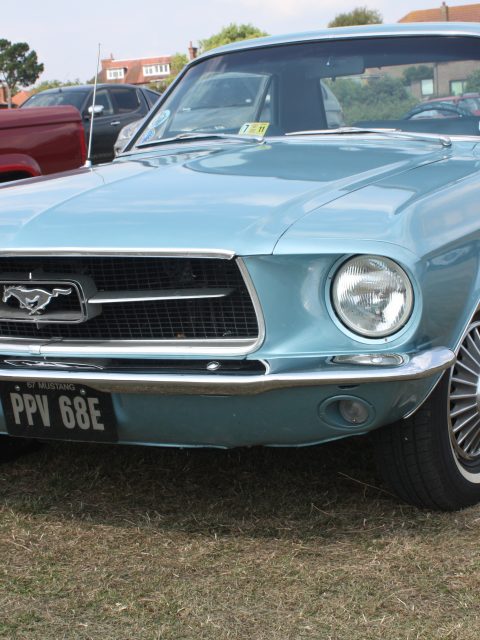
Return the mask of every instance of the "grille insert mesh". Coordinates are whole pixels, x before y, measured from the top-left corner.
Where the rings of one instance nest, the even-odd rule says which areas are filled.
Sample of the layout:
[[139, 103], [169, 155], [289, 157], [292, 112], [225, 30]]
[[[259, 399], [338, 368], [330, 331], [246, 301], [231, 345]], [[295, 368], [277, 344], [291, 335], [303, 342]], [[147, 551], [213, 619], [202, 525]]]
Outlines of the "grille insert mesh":
[[42, 274], [59, 275], [86, 275], [93, 279], [98, 291], [127, 291], [165, 289], [197, 289], [228, 288], [233, 290], [231, 294], [223, 298], [184, 300], [125, 302], [103, 305], [101, 314], [81, 324], [38, 324], [0, 321], [0, 335], [4, 337], [42, 339], [57, 338], [79, 340], [166, 340], [245, 339], [258, 337], [258, 324], [253, 304], [237, 264], [232, 260], [197, 258], [104, 257], [25, 257], [19, 258], [0, 258], [0, 279], [6, 274], [27, 277], [31, 272], [33, 281]]

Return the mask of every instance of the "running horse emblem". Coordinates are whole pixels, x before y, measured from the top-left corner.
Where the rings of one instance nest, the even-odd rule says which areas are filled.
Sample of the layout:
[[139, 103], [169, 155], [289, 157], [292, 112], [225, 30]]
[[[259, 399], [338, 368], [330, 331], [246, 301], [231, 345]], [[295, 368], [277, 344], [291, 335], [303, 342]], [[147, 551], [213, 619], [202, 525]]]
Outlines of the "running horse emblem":
[[29, 288], [18, 284], [13, 286], [5, 286], [2, 300], [5, 303], [12, 297], [16, 298], [20, 305], [20, 309], [24, 309], [28, 310], [30, 316], [39, 315], [43, 312], [52, 299], [62, 295], [68, 295], [72, 293], [72, 288], [54, 288], [50, 291], [40, 288]]

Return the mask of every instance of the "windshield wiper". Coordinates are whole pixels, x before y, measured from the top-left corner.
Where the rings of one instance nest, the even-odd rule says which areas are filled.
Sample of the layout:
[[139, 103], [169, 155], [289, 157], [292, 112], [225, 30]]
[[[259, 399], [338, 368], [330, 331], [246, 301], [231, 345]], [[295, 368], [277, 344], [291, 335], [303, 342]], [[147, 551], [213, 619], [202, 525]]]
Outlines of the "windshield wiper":
[[142, 148], [178, 142], [186, 142], [199, 140], [220, 139], [248, 142], [261, 143], [265, 141], [264, 137], [259, 136], [217, 133], [184, 133], [168, 138], [162, 138], [145, 142], [135, 145], [135, 148]]
[[379, 134], [398, 138], [418, 140], [432, 143], [436, 142], [445, 147], [451, 146], [451, 140], [448, 136], [444, 136], [435, 134], [411, 132], [397, 129], [381, 128], [342, 127], [334, 129], [326, 129], [289, 132], [285, 134], [286, 136], [315, 135], [345, 135], [368, 134]]

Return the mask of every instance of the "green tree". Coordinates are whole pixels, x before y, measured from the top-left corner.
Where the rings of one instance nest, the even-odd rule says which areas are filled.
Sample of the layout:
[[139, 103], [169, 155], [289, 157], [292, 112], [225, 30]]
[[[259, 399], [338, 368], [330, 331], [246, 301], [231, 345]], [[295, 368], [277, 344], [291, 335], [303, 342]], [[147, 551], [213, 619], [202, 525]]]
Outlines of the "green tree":
[[386, 76], [381, 78], [373, 78], [361, 82], [347, 78], [340, 78], [333, 81], [325, 81], [331, 89], [342, 106], [346, 124], [350, 125], [360, 121], [377, 120], [389, 120], [402, 118], [417, 102], [413, 96], [406, 89], [402, 80]]
[[465, 92], [480, 92], [480, 70], [476, 70], [469, 75], [466, 80]]
[[178, 53], [177, 51], [171, 58], [170, 68], [171, 74], [175, 77], [181, 72], [188, 62], [187, 54]]
[[164, 91], [176, 78], [188, 62], [188, 57], [184, 54], [178, 52], [171, 57], [170, 68], [170, 75], [167, 77], [160, 80], [155, 81], [151, 81], [148, 86], [152, 89], [158, 91]]
[[403, 78], [404, 84], [408, 86], [417, 80], [417, 82], [426, 79], [433, 79], [433, 67], [421, 64], [421, 65], [408, 67], [403, 73]]
[[203, 52], [230, 43], [269, 35], [251, 24], [239, 24], [231, 23], [231, 24], [223, 28], [216, 34], [199, 42], [200, 51]]
[[5, 39], [0, 39], [0, 82], [6, 84], [11, 95], [15, 93], [19, 87], [27, 86], [35, 82], [44, 69], [44, 65], [38, 62], [36, 51], [30, 50], [29, 46], [26, 42], [12, 43]]
[[366, 7], [358, 7], [349, 12], [338, 14], [328, 25], [329, 28], [336, 27], [361, 25], [370, 24], [379, 24], [383, 22], [383, 18], [379, 11], [369, 9]]
[[50, 89], [69, 86], [73, 86], [82, 84], [78, 78], [73, 81], [66, 81], [64, 82], [56, 79], [44, 81], [34, 86], [32, 90], [33, 93], [38, 93], [45, 90]]

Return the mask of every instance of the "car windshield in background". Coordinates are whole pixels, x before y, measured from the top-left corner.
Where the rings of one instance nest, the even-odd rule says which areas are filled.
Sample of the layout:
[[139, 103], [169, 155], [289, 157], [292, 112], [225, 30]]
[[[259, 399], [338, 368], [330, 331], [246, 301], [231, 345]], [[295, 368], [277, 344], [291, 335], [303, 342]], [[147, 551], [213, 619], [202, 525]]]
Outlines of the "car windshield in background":
[[386, 128], [417, 132], [454, 135], [479, 135], [480, 46], [470, 37], [403, 36], [384, 38], [365, 38], [301, 43], [255, 48], [213, 56], [194, 64], [148, 120], [136, 140], [136, 144], [140, 145], [191, 133], [258, 134], [277, 136], [294, 132], [333, 129], [339, 127]]
[[42, 92], [31, 97], [26, 103], [22, 105], [22, 108], [39, 107], [48, 107], [64, 105], [70, 105], [75, 107], [80, 110], [89, 92], [88, 91], [61, 91], [50, 93], [46, 92]]
[[480, 114], [480, 99], [471, 97], [464, 97], [459, 99], [459, 104], [470, 111], [471, 113], [475, 113]]

